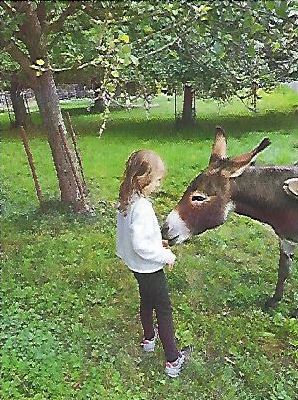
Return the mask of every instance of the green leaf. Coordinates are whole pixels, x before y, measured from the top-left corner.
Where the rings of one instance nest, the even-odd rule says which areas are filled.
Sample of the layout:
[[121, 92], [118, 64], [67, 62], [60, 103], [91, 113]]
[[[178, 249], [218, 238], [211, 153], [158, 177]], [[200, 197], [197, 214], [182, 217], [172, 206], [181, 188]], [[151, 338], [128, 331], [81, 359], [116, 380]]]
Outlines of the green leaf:
[[131, 59], [130, 55], [127, 54], [123, 59], [123, 62], [124, 66], [127, 66], [131, 64]]
[[153, 32], [153, 30], [151, 26], [149, 25], [145, 25], [143, 29], [144, 33], [149, 34]]
[[215, 52], [215, 53], [219, 55], [223, 53], [224, 51], [223, 47], [220, 42], [216, 41], [213, 47], [213, 48]]
[[273, 52], [275, 52], [280, 49], [281, 46], [280, 43], [276, 42], [272, 44], [272, 48]]
[[123, 45], [121, 49], [121, 53], [126, 54], [130, 54], [131, 52], [131, 46], [127, 44], [125, 45]]
[[120, 35], [119, 36], [119, 40], [125, 43], [129, 43], [130, 39], [129, 41], [129, 36], [126, 34], [122, 34]]
[[261, 24], [257, 22], [254, 22], [251, 27], [252, 34], [253, 33], [264, 31], [265, 27]]
[[137, 66], [139, 63], [139, 61], [137, 57], [133, 55], [130, 56], [130, 57], [133, 64]]
[[282, 18], [287, 16], [287, 10], [288, 8], [287, 3], [286, 1], [282, 1], [278, 3], [280, 4], [276, 4], [275, 10], [277, 15]]
[[110, 82], [106, 85], [106, 89], [111, 93], [115, 92], [116, 88], [116, 85], [114, 83]]
[[247, 52], [250, 57], [254, 57], [256, 53], [254, 45], [250, 45], [247, 50]]
[[113, 70], [111, 73], [112, 76], [116, 78], [119, 77], [119, 72], [117, 70]]
[[37, 59], [36, 62], [37, 65], [41, 66], [45, 64], [45, 61], [42, 59]]
[[268, 10], [273, 11], [275, 7], [275, 6], [274, 2], [275, 3], [273, 0], [269, 0], [265, 2], [265, 6], [266, 6]]

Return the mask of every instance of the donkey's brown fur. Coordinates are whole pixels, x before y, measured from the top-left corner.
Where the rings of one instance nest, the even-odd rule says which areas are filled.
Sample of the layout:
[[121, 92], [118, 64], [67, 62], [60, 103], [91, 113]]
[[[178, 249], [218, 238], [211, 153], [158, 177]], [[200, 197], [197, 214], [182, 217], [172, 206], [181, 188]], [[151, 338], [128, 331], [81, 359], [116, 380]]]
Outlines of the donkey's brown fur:
[[236, 206], [235, 213], [246, 215], [252, 218], [268, 224], [272, 226], [278, 236], [282, 239], [287, 239], [298, 243], [298, 200], [294, 197], [289, 196], [283, 188], [284, 182], [288, 179], [294, 176], [298, 177], [298, 167], [249, 167], [239, 178], [233, 179], [231, 187], [231, 197]]
[[280, 239], [280, 255], [278, 280], [274, 296], [267, 302], [267, 306], [273, 306], [283, 297], [284, 283], [288, 275], [293, 253], [294, 244], [298, 242], [298, 196], [296, 196], [296, 190], [298, 179], [298, 166], [276, 167], [259, 167], [250, 165], [257, 155], [271, 143], [266, 138], [252, 151], [230, 159], [226, 157], [226, 141], [224, 131], [219, 126], [216, 130], [216, 135], [211, 154], [208, 168], [195, 178], [185, 192], [175, 209], [169, 214], [162, 230], [164, 238], [173, 243], [180, 243], [192, 235], [196, 235], [220, 225], [225, 221], [229, 210], [234, 208], [235, 212], [271, 225]]

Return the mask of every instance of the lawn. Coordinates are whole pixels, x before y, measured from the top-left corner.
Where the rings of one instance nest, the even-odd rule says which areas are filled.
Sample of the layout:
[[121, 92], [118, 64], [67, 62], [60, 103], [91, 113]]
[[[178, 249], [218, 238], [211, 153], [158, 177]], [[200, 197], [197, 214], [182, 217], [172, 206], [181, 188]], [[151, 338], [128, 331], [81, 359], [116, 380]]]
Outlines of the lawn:
[[[16, 130], [8, 130], [8, 116], [0, 113], [1, 157], [1, 229], [2, 243], [1, 270], [0, 366], [1, 370], [0, 399], [63, 399], [156, 400], [160, 399], [293, 400], [298, 399], [298, 322], [289, 315], [298, 305], [298, 284], [297, 259], [287, 286], [284, 301], [271, 313], [263, 313], [262, 306], [267, 296], [273, 293], [276, 281], [278, 258], [278, 241], [270, 229], [247, 218], [231, 215], [224, 226], [195, 238], [187, 244], [172, 248], [179, 259], [172, 272], [167, 272], [173, 305], [177, 337], [181, 346], [192, 344], [194, 348], [193, 356], [180, 378], [171, 380], [165, 376], [162, 348], [159, 344], [155, 355], [143, 355], [138, 345], [141, 335], [138, 313], [138, 296], [136, 284], [130, 272], [119, 262], [114, 253], [115, 229], [115, 204], [125, 161], [132, 151], [141, 148], [149, 148], [158, 152], [166, 162], [168, 173], [161, 191], [152, 199], [161, 222], [178, 200], [186, 186], [208, 162], [215, 126], [221, 124], [227, 131], [229, 156], [252, 149], [263, 137], [268, 136], [273, 144], [257, 159], [260, 164], [290, 164], [298, 160], [298, 94], [285, 87], [281, 87], [271, 94], [262, 94], [257, 114], [252, 114], [237, 100], [221, 106], [212, 101], [197, 101], [197, 126], [184, 130], [176, 130], [173, 121], [173, 100], [169, 101], [164, 97], [157, 98], [148, 117], [143, 109], [112, 112], [108, 127], [102, 137], [97, 137], [101, 116], [86, 113], [87, 101], [66, 102], [61, 106], [70, 112], [77, 133], [92, 202], [96, 209], [96, 217], [77, 217], [57, 206], [58, 187], [48, 145], [40, 125], [30, 131], [30, 142], [42, 189], [53, 206], [46, 214], [40, 214], [26, 157]], [[33, 111], [33, 120], [39, 125], [40, 117]]]

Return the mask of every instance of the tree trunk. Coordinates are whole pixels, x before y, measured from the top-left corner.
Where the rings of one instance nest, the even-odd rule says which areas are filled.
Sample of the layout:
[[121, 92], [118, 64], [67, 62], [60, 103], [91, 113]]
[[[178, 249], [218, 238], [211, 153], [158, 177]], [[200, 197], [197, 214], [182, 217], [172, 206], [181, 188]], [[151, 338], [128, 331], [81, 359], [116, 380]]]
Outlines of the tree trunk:
[[74, 211], [80, 212], [89, 211], [89, 207], [85, 199], [80, 194], [77, 181], [83, 186], [82, 179], [78, 169], [76, 160], [73, 154], [73, 150], [71, 147], [71, 154], [76, 168], [77, 182], [70, 163], [67, 158], [67, 156], [63, 142], [59, 132], [58, 126], [62, 126], [62, 133], [66, 136], [66, 130], [62, 116], [55, 83], [52, 71], [46, 71], [41, 77], [37, 78], [37, 82], [34, 88], [35, 95], [42, 118], [48, 135], [48, 139], [52, 154], [54, 163], [56, 169], [60, 190], [62, 204], [71, 205]]
[[10, 94], [11, 100], [14, 113], [15, 117], [15, 125], [19, 127], [19, 126], [23, 126], [25, 128], [29, 125], [30, 121], [30, 117], [27, 113], [24, 101], [24, 99], [21, 93], [21, 89], [17, 82], [13, 80], [11, 81]]
[[183, 111], [182, 116], [182, 122], [187, 125], [190, 125], [194, 123], [194, 118], [192, 110], [193, 98], [193, 92], [192, 88], [189, 84], [185, 84], [184, 89]]
[[90, 108], [90, 112], [93, 113], [103, 113], [105, 111], [106, 107], [105, 103], [102, 97], [97, 97], [94, 101], [93, 105]]

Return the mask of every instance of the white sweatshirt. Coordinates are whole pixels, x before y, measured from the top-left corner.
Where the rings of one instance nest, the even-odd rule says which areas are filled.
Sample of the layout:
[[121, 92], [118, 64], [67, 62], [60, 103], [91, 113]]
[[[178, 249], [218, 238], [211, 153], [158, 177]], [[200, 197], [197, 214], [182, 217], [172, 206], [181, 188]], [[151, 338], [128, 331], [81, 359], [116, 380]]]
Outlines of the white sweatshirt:
[[152, 273], [162, 269], [164, 265], [174, 263], [176, 257], [170, 250], [163, 247], [161, 233], [157, 219], [150, 201], [144, 197], [135, 195], [132, 200], [131, 204], [128, 208], [126, 217], [123, 213], [118, 211], [117, 218], [117, 230], [116, 253], [132, 271], [140, 273]]

